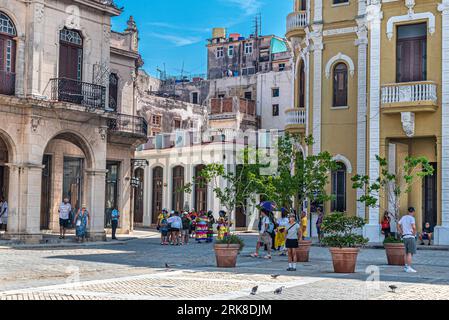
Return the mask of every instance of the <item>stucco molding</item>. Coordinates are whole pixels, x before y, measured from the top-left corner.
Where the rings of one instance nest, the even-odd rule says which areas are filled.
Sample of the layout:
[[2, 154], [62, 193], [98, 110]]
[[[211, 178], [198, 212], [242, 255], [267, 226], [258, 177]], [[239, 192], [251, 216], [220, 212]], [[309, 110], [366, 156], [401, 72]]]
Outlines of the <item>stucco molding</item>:
[[351, 163], [349, 159], [344, 156], [340, 154], [339, 154], [333, 157], [333, 159], [334, 161], [343, 163], [346, 167], [347, 171], [347, 173], [352, 174], [353, 170], [352, 164]]
[[406, 136], [410, 138], [414, 137], [415, 133], [415, 114], [412, 112], [402, 112], [401, 115], [401, 120], [403, 129]]
[[331, 70], [334, 64], [339, 61], [343, 61], [347, 63], [348, 64], [351, 77], [354, 77], [355, 70], [355, 66], [353, 60], [348, 56], [340, 52], [338, 54], [333, 57], [327, 62], [325, 72], [326, 74], [326, 78], [329, 79], [331, 75]]
[[323, 36], [330, 36], [347, 34], [356, 33], [357, 31], [357, 27], [349, 27], [345, 28], [334, 29], [324, 30], [323, 32]]
[[393, 40], [392, 39], [394, 35], [394, 27], [396, 23], [411, 21], [426, 19], [428, 19], [429, 23], [428, 24], [428, 31], [430, 35], [434, 34], [436, 30], [435, 23], [435, 17], [433, 13], [429, 12], [415, 13], [412, 11], [408, 13], [410, 14], [399, 16], [394, 16], [389, 19], [387, 23], [387, 36], [389, 40]]

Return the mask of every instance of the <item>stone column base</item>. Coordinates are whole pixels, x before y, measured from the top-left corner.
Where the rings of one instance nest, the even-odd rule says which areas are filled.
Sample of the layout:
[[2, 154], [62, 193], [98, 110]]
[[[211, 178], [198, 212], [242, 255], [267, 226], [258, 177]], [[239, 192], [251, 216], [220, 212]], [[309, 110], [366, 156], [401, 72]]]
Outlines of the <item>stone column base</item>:
[[449, 245], [449, 227], [436, 226], [434, 232], [434, 239], [435, 245]]
[[41, 243], [43, 239], [43, 235], [41, 234], [34, 234], [14, 233], [9, 233], [7, 232], [1, 236], [1, 240], [16, 241], [20, 243], [31, 244], [39, 244]]
[[96, 232], [90, 231], [88, 232], [87, 233], [87, 237], [88, 241], [96, 242], [105, 241], [107, 240], [106, 232], [105, 231], [101, 232]]
[[369, 243], [375, 243], [377, 244], [382, 242], [381, 231], [381, 225], [379, 224], [367, 224], [369, 225], [365, 225], [363, 229], [363, 235], [364, 237], [369, 239]]
[[[144, 216], [143, 219], [143, 227], [146, 228], [150, 228], [152, 224], [152, 222], [152, 217], [148, 216]], [[155, 225], [156, 223], [157, 222], [153, 222]]]

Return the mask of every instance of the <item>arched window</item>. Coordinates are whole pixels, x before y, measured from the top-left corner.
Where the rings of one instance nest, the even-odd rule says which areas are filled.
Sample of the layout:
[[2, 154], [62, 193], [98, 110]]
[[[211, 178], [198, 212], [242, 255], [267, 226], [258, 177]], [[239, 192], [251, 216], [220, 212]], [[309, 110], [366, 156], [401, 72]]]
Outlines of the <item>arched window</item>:
[[195, 167], [195, 204], [194, 208], [199, 212], [203, 211], [207, 211], [207, 184], [205, 180], [204, 182], [204, 178], [199, 177], [201, 173], [201, 171], [206, 167], [203, 165], [199, 165]]
[[299, 80], [298, 82], [299, 86], [298, 91], [299, 89], [299, 106], [300, 108], [304, 108], [305, 106], [305, 73], [304, 62], [302, 61], [300, 65], [299, 74]]
[[172, 209], [176, 211], [180, 212], [183, 210], [184, 206], [184, 192], [181, 190], [184, 186], [184, 169], [182, 166], [178, 166], [173, 168], [172, 191]]
[[348, 102], [348, 69], [346, 63], [339, 63], [335, 65], [333, 72], [333, 107], [343, 107], [347, 106]]
[[347, 169], [344, 164], [339, 162], [339, 168], [332, 172], [332, 194], [334, 198], [332, 202], [331, 210], [334, 212], [346, 212], [346, 181]]
[[114, 111], [117, 111], [118, 101], [118, 79], [119, 81], [117, 74], [113, 73], [111, 73], [109, 77], [109, 108]]
[[65, 28], [60, 31], [60, 43], [59, 66], [59, 77], [74, 80], [82, 81], [83, 52], [83, 40], [81, 35], [78, 31]]
[[157, 167], [153, 169], [152, 196], [153, 194], [152, 205], [152, 219], [153, 223], [156, 223], [158, 216], [162, 211], [163, 195], [163, 168], [161, 167]]
[[14, 95], [15, 91], [15, 71], [16, 49], [16, 43], [14, 39], [17, 35], [16, 29], [13, 22], [7, 15], [0, 11], [0, 94], [10, 95]]

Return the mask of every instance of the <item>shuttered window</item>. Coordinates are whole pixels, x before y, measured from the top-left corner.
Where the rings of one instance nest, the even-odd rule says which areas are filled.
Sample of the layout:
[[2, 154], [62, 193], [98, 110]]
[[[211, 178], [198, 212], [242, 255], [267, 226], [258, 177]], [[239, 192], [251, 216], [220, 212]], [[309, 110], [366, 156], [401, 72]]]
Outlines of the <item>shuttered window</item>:
[[59, 68], [59, 77], [64, 78], [81, 81], [82, 79], [83, 51], [83, 41], [81, 36], [78, 31], [68, 29], [64, 28], [60, 33], [60, 45]]
[[332, 172], [332, 194], [334, 198], [332, 202], [331, 208], [332, 212], [346, 212], [346, 180], [347, 170], [345, 165], [339, 162], [339, 169]]

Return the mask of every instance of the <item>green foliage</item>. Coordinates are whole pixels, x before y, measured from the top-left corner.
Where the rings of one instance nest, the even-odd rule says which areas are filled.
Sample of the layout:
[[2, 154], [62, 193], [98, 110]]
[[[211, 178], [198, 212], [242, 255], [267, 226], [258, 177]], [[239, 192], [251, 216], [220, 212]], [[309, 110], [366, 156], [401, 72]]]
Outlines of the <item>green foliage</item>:
[[390, 235], [389, 237], [385, 238], [384, 243], [385, 244], [397, 244], [402, 243], [404, 242], [400, 239]]
[[216, 239], [215, 244], [222, 244], [229, 245], [236, 244], [240, 245], [240, 247], [239, 251], [241, 252], [243, 249], [245, 245], [243, 239], [234, 234], [232, 234], [228, 236], [223, 238], [222, 240], [217, 240]]
[[372, 182], [369, 176], [356, 175], [352, 179], [354, 189], [361, 189], [365, 191], [364, 195], [357, 200], [363, 203], [370, 208], [381, 207], [379, 200], [383, 195], [386, 199], [386, 205], [392, 204], [394, 208], [393, 218], [398, 222], [400, 215], [400, 201], [401, 195], [411, 192], [413, 184], [427, 176], [434, 175], [434, 169], [426, 157], [407, 157], [400, 169], [398, 174], [393, 174], [389, 172], [388, 160], [379, 156], [375, 156], [380, 165], [380, 176]]
[[[335, 161], [329, 152], [323, 152], [317, 155], [310, 155], [305, 157], [299, 147], [302, 139], [300, 135], [286, 133], [285, 136], [279, 138], [278, 147], [278, 168], [276, 174], [269, 176], [262, 176], [260, 186], [261, 193], [274, 202], [287, 209], [293, 209], [293, 199], [297, 198], [299, 204], [303, 203], [307, 198], [310, 202], [323, 202], [332, 200], [332, 196], [326, 194], [325, 190], [329, 180], [330, 173], [339, 167]], [[303, 140], [308, 145], [313, 145], [313, 139], [310, 135]]]
[[360, 235], [354, 233], [355, 231], [364, 227], [365, 223], [364, 219], [353, 216], [348, 216], [343, 213], [334, 213], [323, 218], [322, 229], [324, 234], [322, 242], [325, 246], [340, 248], [350, 248], [363, 246], [367, 244], [369, 240]]

